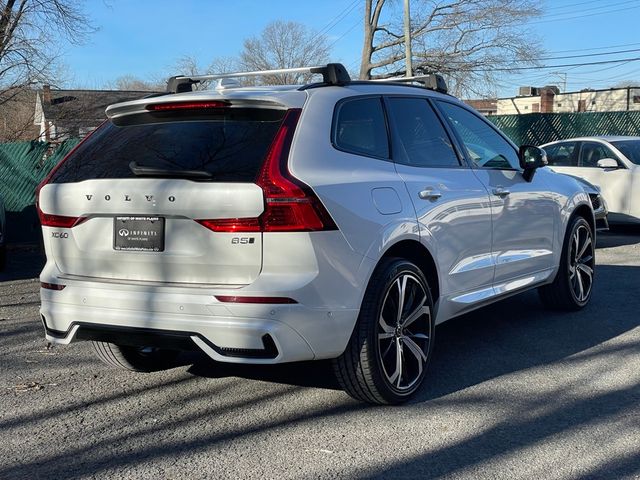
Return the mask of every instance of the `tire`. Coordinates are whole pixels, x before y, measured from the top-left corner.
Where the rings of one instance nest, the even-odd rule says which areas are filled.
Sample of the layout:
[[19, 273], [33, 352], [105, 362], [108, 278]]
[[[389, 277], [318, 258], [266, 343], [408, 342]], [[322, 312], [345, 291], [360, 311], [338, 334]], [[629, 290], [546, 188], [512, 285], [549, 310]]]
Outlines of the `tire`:
[[115, 367], [138, 372], [150, 372], [166, 370], [176, 366], [176, 359], [179, 353], [178, 351], [163, 349], [152, 347], [141, 347], [118, 345], [106, 342], [96, 341], [92, 341], [93, 348], [98, 359], [108, 366]]
[[553, 282], [538, 289], [539, 295], [545, 307], [555, 310], [576, 311], [581, 309], [587, 305], [591, 297], [593, 284], [595, 264], [595, 248], [592, 228], [582, 216], [576, 216], [571, 219], [565, 236], [559, 269]]
[[[332, 362], [338, 382], [349, 395], [358, 400], [374, 404], [398, 404], [409, 400], [418, 390], [423, 382], [432, 352], [435, 327], [433, 315], [433, 301], [427, 281], [421, 270], [414, 264], [403, 259], [391, 258], [385, 260], [375, 269], [365, 293], [357, 323], [344, 353]], [[402, 293], [404, 307], [399, 317], [399, 298]]]
[[7, 256], [6, 247], [5, 245], [0, 245], [0, 272], [5, 270], [6, 264], [6, 260]]

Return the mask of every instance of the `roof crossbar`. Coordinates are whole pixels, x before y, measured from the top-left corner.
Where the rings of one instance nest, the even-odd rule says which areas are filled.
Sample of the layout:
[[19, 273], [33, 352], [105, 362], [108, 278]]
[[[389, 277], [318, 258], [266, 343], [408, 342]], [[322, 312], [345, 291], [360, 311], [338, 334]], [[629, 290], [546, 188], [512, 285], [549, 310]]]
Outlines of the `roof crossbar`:
[[204, 75], [184, 76], [182, 75], [170, 77], [167, 83], [167, 93], [178, 93], [192, 91], [192, 85], [205, 81], [253, 76], [263, 76], [287, 73], [302, 73], [321, 74], [323, 77], [323, 83], [330, 85], [336, 85], [340, 86], [349, 83], [351, 79], [345, 67], [339, 63], [330, 63], [324, 66], [305, 67], [246, 72]]
[[374, 79], [371, 81], [382, 82], [407, 83], [417, 82], [422, 84], [424, 88], [437, 91], [443, 93], [448, 93], [448, 89], [445, 81], [442, 75], [438, 74], [427, 74], [429, 75], [424, 75], [408, 77], [394, 77], [378, 79]]

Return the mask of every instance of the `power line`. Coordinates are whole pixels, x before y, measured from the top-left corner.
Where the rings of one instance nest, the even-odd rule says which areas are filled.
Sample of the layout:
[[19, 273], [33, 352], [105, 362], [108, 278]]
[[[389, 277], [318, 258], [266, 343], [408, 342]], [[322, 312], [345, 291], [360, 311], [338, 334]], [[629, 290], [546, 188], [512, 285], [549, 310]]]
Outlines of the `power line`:
[[599, 65], [621, 63], [628, 63], [640, 60], [640, 57], [636, 57], [632, 58], [627, 58], [623, 59], [581, 63], [565, 64], [558, 65], [538, 66], [527, 67], [497, 68], [475, 69], [461, 69], [461, 71], [474, 72], [494, 72], [498, 71], [513, 72], [524, 70], [537, 70], [541, 69], [575, 67], [595, 65]]
[[599, 12], [562, 18], [554, 18], [529, 22], [528, 21], [528, 25], [547, 23], [570, 20], [588, 17], [592, 16], [601, 15], [634, 9], [639, 7], [638, 6], [637, 2], [635, 6], [630, 7]]
[[[617, 7], [624, 5], [633, 4], [637, 4], [637, 0], [625, 0], [623, 1], [611, 2], [605, 5], [601, 5], [593, 7], [587, 8], [582, 8], [579, 10], [580, 14], [586, 12], [590, 12]], [[559, 12], [561, 13], [544, 14], [541, 18], [548, 18], [561, 17], [574, 14], [576, 12]], [[574, 4], [574, 6], [583, 6], [589, 3], [594, 3], [592, 2], [581, 2], [583, 3]]]
[[319, 36], [327, 33], [348, 16], [359, 4], [360, 0], [355, 0], [350, 4], [330, 21], [325, 27], [318, 32], [317, 36]]
[[598, 3], [602, 4], [602, 0], [591, 0], [582, 2], [575, 3], [562, 5], [558, 5], [550, 7], [548, 7], [545, 9], [549, 11], [552, 10], [556, 10], [574, 7], [577, 6], [583, 6], [589, 4]]
[[575, 49], [563, 50], [559, 50], [551, 53], [557, 54], [558, 53], [564, 53], [579, 52], [591, 50], [604, 50], [610, 48], [618, 48], [625, 47], [636, 46], [640, 45], [640, 41], [635, 43], [622, 44], [605, 46], [586, 48]]
[[354, 24], [345, 32], [334, 41], [330, 44], [329, 43], [329, 48], [336, 44], [339, 41], [349, 33], [357, 26], [360, 24], [360, 21], [359, 21]]

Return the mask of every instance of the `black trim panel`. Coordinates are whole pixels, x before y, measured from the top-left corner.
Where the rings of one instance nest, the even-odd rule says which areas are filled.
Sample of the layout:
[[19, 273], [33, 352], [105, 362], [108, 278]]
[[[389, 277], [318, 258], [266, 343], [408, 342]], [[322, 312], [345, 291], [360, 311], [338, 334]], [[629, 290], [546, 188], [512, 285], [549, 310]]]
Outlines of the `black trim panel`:
[[226, 357], [254, 359], [272, 359], [277, 357], [279, 352], [270, 334], [262, 335], [263, 349], [248, 349], [225, 347], [219, 347], [200, 334], [193, 332], [166, 330], [132, 327], [99, 325], [83, 322], [72, 322], [67, 331], [60, 331], [48, 328], [45, 317], [41, 316], [46, 333], [50, 336], [59, 339], [65, 339], [76, 325], [80, 326], [75, 336], [75, 340], [84, 340], [101, 341], [120, 345], [139, 346], [152, 346], [170, 349], [187, 350], [198, 350], [191, 337], [196, 336], [219, 354]]

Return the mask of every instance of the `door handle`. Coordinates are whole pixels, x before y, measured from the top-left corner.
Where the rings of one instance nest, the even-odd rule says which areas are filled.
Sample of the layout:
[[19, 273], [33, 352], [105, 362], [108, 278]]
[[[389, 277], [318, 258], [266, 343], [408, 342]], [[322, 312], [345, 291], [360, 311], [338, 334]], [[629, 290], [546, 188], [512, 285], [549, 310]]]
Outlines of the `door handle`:
[[502, 187], [497, 187], [492, 190], [492, 192], [493, 194], [501, 198], [504, 198], [510, 194], [510, 191]]
[[418, 195], [420, 199], [427, 200], [435, 200], [439, 199], [442, 195], [443, 194], [439, 191], [431, 188], [427, 188], [424, 190], [420, 191]]

